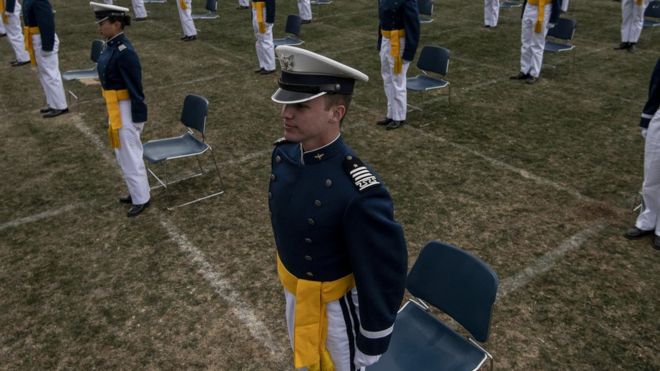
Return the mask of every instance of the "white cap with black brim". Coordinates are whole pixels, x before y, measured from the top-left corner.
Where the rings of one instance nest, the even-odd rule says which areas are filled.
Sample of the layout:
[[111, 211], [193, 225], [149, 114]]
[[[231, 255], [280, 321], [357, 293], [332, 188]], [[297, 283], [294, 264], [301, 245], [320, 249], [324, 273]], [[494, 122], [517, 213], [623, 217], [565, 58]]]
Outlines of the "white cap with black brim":
[[129, 11], [129, 9], [125, 7], [94, 2], [89, 2], [90, 6], [94, 12], [97, 20], [96, 23], [100, 23], [106, 20], [111, 17], [122, 17], [126, 15]]

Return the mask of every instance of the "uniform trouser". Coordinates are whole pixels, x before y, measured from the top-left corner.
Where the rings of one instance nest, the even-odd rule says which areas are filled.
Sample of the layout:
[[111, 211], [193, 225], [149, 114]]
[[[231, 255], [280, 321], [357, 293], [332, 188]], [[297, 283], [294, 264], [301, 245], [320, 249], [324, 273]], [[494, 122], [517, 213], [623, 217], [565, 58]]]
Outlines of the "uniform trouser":
[[[180, 19], [181, 23], [182, 29], [184, 36], [196, 36], [197, 34], [192, 16], [192, 0], [176, 0]], [[185, 5], [187, 9], [182, 9], [182, 1]]]
[[132, 203], [138, 205], [146, 203], [150, 198], [150, 189], [147, 177], [146, 169], [143, 158], [143, 148], [140, 136], [145, 123], [134, 123], [132, 120], [130, 100], [123, 100], [119, 102], [121, 116], [122, 126], [119, 130], [120, 147], [115, 149], [115, 157], [124, 177], [125, 182], [132, 200]]
[[240, 6], [245, 7], [249, 7], [250, 5], [250, 1], [248, 0], [238, 0], [239, 7]]
[[[359, 313], [359, 305], [357, 291], [355, 288], [338, 300], [330, 302], [326, 304], [326, 312], [328, 323], [328, 331], [326, 343], [326, 347], [331, 356], [334, 366], [335, 371], [340, 371], [363, 370], [363, 366], [367, 366], [374, 363], [380, 359], [380, 356], [367, 356], [360, 352], [355, 345], [357, 332], [360, 326]], [[288, 333], [292, 348], [293, 348], [295, 311], [296, 301], [296, 297], [285, 289], [286, 311], [286, 318]], [[356, 364], [362, 367], [355, 368]]]
[[645, 10], [649, 3], [649, 0], [643, 0], [641, 5], [637, 5], [636, 0], [621, 0], [621, 7], [622, 18], [621, 29], [621, 42], [637, 43], [643, 27], [644, 14]]
[[570, 0], [563, 0], [561, 5], [561, 9], [563, 12], [567, 12], [568, 11], [569, 1]]
[[132, 0], [132, 6], [135, 16], [135, 18], [146, 18], [147, 16], [147, 12], [143, 0]]
[[523, 16], [521, 31], [521, 57], [520, 61], [522, 73], [529, 74], [534, 77], [539, 77], [542, 65], [545, 42], [546, 35], [548, 31], [548, 25], [551, 12], [551, 4], [545, 5], [543, 24], [539, 33], [535, 32], [535, 27], [538, 11], [538, 6], [527, 3]]
[[6, 32], [6, 30], [4, 25], [2, 21], [0, 21], [0, 34], [5, 34]]
[[259, 32], [256, 13], [256, 9], [252, 8], [252, 20], [254, 33], [256, 38], [255, 47], [257, 56], [259, 63], [259, 67], [269, 71], [275, 70], [275, 57], [272, 31], [273, 25], [272, 23], [265, 23], [265, 32], [263, 33]]
[[646, 135], [644, 153], [644, 177], [642, 189], [642, 194], [644, 206], [639, 215], [636, 222], [636, 227], [642, 230], [655, 230], [656, 235], [660, 235], [660, 218], [657, 217], [660, 212], [660, 110], [657, 110], [650, 122]]
[[[394, 71], [394, 59], [390, 52], [391, 48], [390, 40], [386, 37], [382, 37], [380, 54], [381, 68], [381, 74], [384, 84], [384, 89], [387, 99], [387, 113], [386, 117], [396, 121], [401, 121], [406, 119], [407, 103], [406, 76], [410, 62], [403, 61], [401, 72], [397, 74]], [[405, 45], [405, 38], [400, 38], [400, 52], [402, 55]]]
[[[22, 32], [20, 16], [21, 12], [20, 4], [17, 1], [15, 11], [7, 16], [8, 22], [4, 26], [7, 37], [12, 47], [17, 61], [21, 62], [30, 60], [29, 54], [25, 49], [24, 37]], [[0, 24], [2, 24], [1, 20]]]
[[487, 26], [496, 27], [498, 23], [499, 13], [500, 3], [499, 5], [499, 0], [484, 0], [484, 24]]
[[59, 40], [56, 34], [53, 50], [46, 56], [43, 55], [41, 39], [41, 34], [32, 35], [33, 45], [37, 66], [37, 71], [39, 79], [45, 94], [48, 107], [61, 110], [67, 108], [67, 104], [63, 84], [59, 67], [58, 53], [59, 45]]
[[302, 20], [310, 20], [312, 19], [312, 15], [311, 6], [310, 0], [298, 0], [297, 4], [298, 4], [299, 15]]

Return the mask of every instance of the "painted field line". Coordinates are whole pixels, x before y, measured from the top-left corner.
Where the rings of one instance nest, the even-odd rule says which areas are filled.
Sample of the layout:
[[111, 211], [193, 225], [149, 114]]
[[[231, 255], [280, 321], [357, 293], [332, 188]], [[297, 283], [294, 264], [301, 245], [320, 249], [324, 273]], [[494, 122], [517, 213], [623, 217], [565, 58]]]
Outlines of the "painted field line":
[[201, 250], [195, 247], [181, 231], [165, 216], [161, 214], [160, 222], [167, 232], [171, 240], [175, 242], [181, 251], [185, 253], [194, 264], [198, 272], [213, 289], [221, 299], [229, 303], [230, 312], [236, 318], [245, 326], [253, 337], [261, 341], [268, 349], [272, 357], [277, 359], [282, 358], [284, 354], [287, 354], [287, 348], [281, 344], [275, 341], [268, 328], [251, 309], [251, 305], [243, 300], [232, 288], [232, 284], [226, 279], [220, 276], [206, 258]]
[[501, 281], [500, 284], [497, 297], [500, 299], [526, 285], [538, 276], [547, 272], [560, 260], [568, 253], [579, 248], [589, 239], [604, 229], [606, 225], [603, 223], [597, 223], [589, 226], [561, 243], [559, 247], [547, 253], [541, 257], [532, 265], [527, 267], [518, 273]]
[[83, 205], [78, 203], [76, 204], [70, 204], [66, 206], [56, 209], [47, 211], [22, 218], [16, 219], [12, 221], [0, 224], [0, 231], [11, 228], [17, 227], [26, 224], [38, 221], [44, 219], [56, 216], [78, 208]]

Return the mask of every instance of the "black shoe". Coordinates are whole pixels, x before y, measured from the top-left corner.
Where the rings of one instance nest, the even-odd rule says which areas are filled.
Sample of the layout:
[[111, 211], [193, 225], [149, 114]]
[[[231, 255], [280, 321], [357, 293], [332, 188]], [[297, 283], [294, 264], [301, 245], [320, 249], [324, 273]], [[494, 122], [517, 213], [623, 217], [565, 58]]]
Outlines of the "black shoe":
[[25, 65], [30, 63], [30, 60], [24, 61], [20, 61], [14, 60], [16, 61], [11, 61], [10, 64], [12, 67], [16, 67]]
[[125, 196], [121, 197], [118, 199], [120, 203], [125, 204], [132, 204], [132, 199], [130, 195]]
[[262, 75], [266, 75], [271, 74], [275, 72], [275, 69], [271, 70], [262, 69], [259, 73]]
[[651, 234], [654, 234], [655, 230], [642, 230], [634, 226], [626, 231], [623, 236], [628, 239], [632, 240], [634, 239], [638, 239]]
[[392, 130], [397, 129], [405, 125], [407, 121], [403, 120], [399, 121], [393, 120], [385, 127], [387, 131], [388, 130]]
[[0, 38], [8, 36], [5, 34], [7, 33], [2, 33], [4, 34], [0, 34]]
[[612, 48], [615, 50], [624, 50], [629, 49], [631, 44], [627, 42], [621, 42], [619, 46]]
[[382, 126], [386, 126], [392, 122], [393, 120], [391, 118], [385, 117], [385, 118], [376, 122], [377, 125]]
[[237, 9], [248, 9], [251, 7], [247, 6], [237, 6], [236, 10]]
[[628, 47], [627, 51], [631, 53], [635, 53], [636, 50], [635, 43], [629, 43], [629, 47]]
[[141, 17], [139, 18], [134, 18], [133, 21], [137, 22], [146, 21], [147, 19], [147, 17]]
[[147, 201], [146, 203], [138, 205], [132, 205], [127, 214], [127, 217], [134, 217], [138, 215], [144, 211], [150, 204], [150, 201]]
[[529, 78], [530, 76], [530, 75], [525, 73], [519, 72], [518, 74], [514, 76], [510, 76], [510, 79], [515, 80], [525, 80]]
[[43, 108], [38, 111], [42, 114], [48, 113], [54, 110], [54, 109], [50, 107], [45, 107], [47, 108]]
[[536, 77], [529, 75], [527, 79], [526, 78], [526, 83], [529, 84], [535, 84], [539, 79], [539, 77]]
[[184, 36], [181, 40], [186, 42], [189, 41], [193, 41], [197, 39], [196, 35], [193, 35], [189, 36]]
[[70, 109], [66, 108], [61, 110], [57, 109], [53, 109], [49, 112], [46, 113], [41, 117], [46, 118], [52, 118], [60, 115], [65, 114], [69, 112], [69, 110]]
[[654, 249], [659, 250], [660, 250], [660, 236], [657, 236], [657, 235], [651, 240], [651, 244]]
[[255, 70], [254, 69], [254, 73], [256, 73], [261, 74], [263, 70], [264, 71], [265, 69], [264, 68], [260, 68]]
[[301, 24], [308, 24], [312, 23], [312, 22], [311, 18], [310, 20], [301, 20]]

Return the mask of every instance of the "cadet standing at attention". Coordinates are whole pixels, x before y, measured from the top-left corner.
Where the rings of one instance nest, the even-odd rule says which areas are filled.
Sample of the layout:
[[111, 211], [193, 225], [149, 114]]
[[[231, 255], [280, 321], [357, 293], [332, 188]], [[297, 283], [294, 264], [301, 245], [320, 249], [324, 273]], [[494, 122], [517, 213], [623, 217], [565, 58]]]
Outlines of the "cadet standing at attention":
[[385, 118], [377, 122], [378, 125], [385, 126], [387, 130], [397, 129], [406, 123], [407, 101], [406, 78], [408, 67], [414, 58], [420, 37], [420, 27], [417, 0], [379, 0], [379, 17], [380, 21], [377, 47], [380, 51], [381, 71], [387, 102], [387, 112]]
[[10, 62], [11, 66], [16, 67], [28, 64], [30, 63], [30, 57], [25, 48], [25, 42], [22, 31], [20, 18], [21, 10], [21, 6], [18, 0], [0, 0], [0, 24], [4, 25], [5, 32], [14, 52], [16, 59]]
[[256, 38], [255, 47], [260, 69], [255, 70], [254, 73], [265, 74], [270, 74], [276, 71], [273, 37], [272, 30], [275, 18], [275, 0], [252, 0], [252, 21], [254, 33]]
[[196, 40], [197, 36], [197, 31], [194, 24], [194, 21], [192, 17], [192, 0], [176, 0], [182, 29], [184, 37], [180, 37], [182, 41], [191, 41]]
[[278, 275], [284, 288], [287, 327], [294, 354], [295, 368], [306, 367], [310, 370], [351, 371], [375, 363], [388, 348], [394, 322], [403, 297], [407, 270], [407, 250], [402, 227], [395, 221], [393, 202], [381, 179], [344, 143], [341, 133], [342, 122], [350, 105], [355, 81], [367, 82], [368, 77], [359, 71], [328, 58], [306, 50], [289, 46], [280, 46], [276, 50], [282, 71], [278, 89], [272, 96], [273, 101], [283, 104], [281, 114], [284, 137], [276, 142], [271, 161], [272, 170], [268, 196], [277, 254]]
[[40, 110], [44, 118], [52, 118], [69, 112], [59, 66], [58, 54], [59, 46], [59, 40], [55, 31], [55, 21], [52, 7], [48, 0], [25, 0], [23, 5], [24, 31], [25, 45], [30, 57], [32, 64], [37, 66], [38, 76], [46, 97], [47, 107]]
[[484, 27], [489, 28], [493, 28], [497, 27], [498, 21], [499, 16], [500, 6], [499, 0], [484, 0]]
[[621, 42], [619, 46], [614, 48], [616, 50], [626, 50], [633, 53], [642, 31], [644, 19], [644, 13], [650, 1], [651, 0], [621, 0], [621, 13], [622, 17], [621, 28]]
[[301, 19], [301, 23], [304, 24], [308, 24], [312, 22], [312, 18], [311, 1], [309, 0], [298, 0], [298, 5], [299, 15]]
[[143, 91], [140, 61], [132, 45], [124, 34], [124, 27], [130, 24], [130, 18], [127, 14], [128, 8], [91, 2], [90, 5], [95, 13], [100, 34], [106, 39], [106, 47], [99, 57], [97, 67], [99, 76], [108, 113], [108, 133], [111, 145], [114, 149], [115, 155], [128, 189], [129, 195], [119, 199], [119, 203], [132, 204], [126, 216], [133, 217], [141, 213], [150, 203], [150, 190], [143, 158], [143, 149], [140, 135], [147, 120], [147, 108]]

